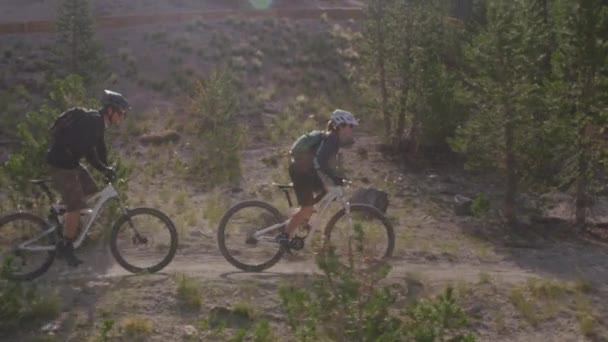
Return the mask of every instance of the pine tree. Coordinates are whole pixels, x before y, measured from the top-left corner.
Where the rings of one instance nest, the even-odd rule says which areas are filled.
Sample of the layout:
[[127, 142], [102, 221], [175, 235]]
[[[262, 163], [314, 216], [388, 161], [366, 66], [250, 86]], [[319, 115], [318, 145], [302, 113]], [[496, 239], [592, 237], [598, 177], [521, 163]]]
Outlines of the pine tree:
[[571, 171], [564, 176], [574, 179], [576, 198], [576, 223], [582, 226], [586, 220], [586, 209], [589, 205], [594, 170], [600, 163], [606, 148], [599, 136], [601, 131], [608, 125], [608, 44], [608, 7], [603, 0], [556, 0], [554, 9], [556, 38], [558, 47], [553, 57], [553, 66], [554, 82], [552, 86], [552, 98], [560, 115], [557, 119], [561, 125], [569, 128], [569, 138], [564, 140], [565, 157], [571, 162], [564, 170]]
[[56, 24], [58, 35], [58, 39], [56, 49], [59, 65], [65, 68], [67, 73], [80, 75], [87, 83], [99, 77], [99, 73], [103, 71], [103, 59], [101, 56], [101, 50], [95, 40], [94, 19], [92, 15], [91, 3], [90, 0], [61, 0], [58, 12], [58, 20]]
[[453, 112], [447, 107], [458, 107], [452, 103], [455, 80], [448, 72], [444, 58], [453, 47], [458, 27], [446, 27], [445, 18], [449, 11], [448, 1], [444, 0], [415, 1], [409, 0], [369, 0], [362, 33], [363, 78], [370, 88], [376, 90], [372, 94], [372, 101], [382, 115], [385, 136], [395, 150], [402, 150], [409, 145], [417, 146], [425, 132], [432, 132], [441, 144], [447, 134], [445, 127], [453, 127], [454, 120], [447, 117]]
[[474, 86], [469, 97], [476, 103], [478, 110], [473, 112], [467, 123], [457, 133], [457, 137], [451, 141], [453, 148], [468, 155], [468, 166], [473, 167], [494, 167], [504, 172], [505, 180], [504, 215], [509, 225], [513, 225], [516, 221], [515, 205], [518, 185], [526, 169], [522, 156], [526, 154], [531, 140], [538, 134], [533, 119], [533, 113], [543, 93], [535, 78], [535, 72], [538, 68], [543, 53], [541, 43], [546, 33], [541, 14], [532, 4], [525, 0], [490, 0], [485, 3], [486, 7], [486, 24], [468, 47], [466, 53], [471, 73], [469, 83]]
[[366, 15], [363, 25], [363, 54], [365, 62], [367, 68], [364, 68], [366, 82], [376, 85], [379, 90], [379, 105], [383, 120], [385, 135], [390, 136], [392, 129], [389, 98], [388, 71], [388, 64], [390, 59], [392, 47], [390, 34], [391, 30], [391, 24], [389, 16], [390, 7], [394, 4], [394, 0], [370, 0], [365, 11]]

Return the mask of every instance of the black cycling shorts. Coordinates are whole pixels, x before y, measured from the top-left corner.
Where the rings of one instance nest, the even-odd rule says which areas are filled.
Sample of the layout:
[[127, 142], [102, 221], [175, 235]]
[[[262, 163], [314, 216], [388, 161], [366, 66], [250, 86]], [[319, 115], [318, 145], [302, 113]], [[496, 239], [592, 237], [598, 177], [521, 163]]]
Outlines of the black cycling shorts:
[[297, 167], [294, 163], [290, 163], [289, 168], [289, 174], [294, 186], [294, 190], [298, 203], [301, 207], [314, 205], [315, 193], [321, 193], [325, 190], [322, 181], [316, 173], [314, 169], [303, 171]]

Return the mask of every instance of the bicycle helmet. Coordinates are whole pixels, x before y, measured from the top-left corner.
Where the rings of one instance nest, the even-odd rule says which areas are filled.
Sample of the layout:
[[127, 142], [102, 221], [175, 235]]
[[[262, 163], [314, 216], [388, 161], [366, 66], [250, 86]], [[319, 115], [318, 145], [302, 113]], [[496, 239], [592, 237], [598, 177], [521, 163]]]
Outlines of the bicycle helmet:
[[358, 125], [358, 121], [353, 115], [353, 114], [347, 111], [339, 109], [336, 109], [331, 115], [330, 121], [336, 126], [343, 124], [356, 126]]
[[124, 112], [130, 108], [129, 104], [122, 94], [106, 89], [103, 96], [102, 95], [101, 103], [103, 107], [112, 106]]

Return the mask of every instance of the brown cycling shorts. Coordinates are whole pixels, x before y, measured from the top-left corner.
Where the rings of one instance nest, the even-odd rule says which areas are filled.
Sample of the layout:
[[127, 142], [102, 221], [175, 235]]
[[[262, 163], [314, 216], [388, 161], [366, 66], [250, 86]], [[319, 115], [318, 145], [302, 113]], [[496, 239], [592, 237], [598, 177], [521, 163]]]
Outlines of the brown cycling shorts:
[[50, 174], [52, 179], [53, 185], [56, 189], [60, 193], [68, 211], [80, 210], [86, 207], [85, 197], [94, 194], [99, 190], [95, 182], [89, 173], [84, 167], [80, 166], [74, 169], [63, 169], [50, 166]]

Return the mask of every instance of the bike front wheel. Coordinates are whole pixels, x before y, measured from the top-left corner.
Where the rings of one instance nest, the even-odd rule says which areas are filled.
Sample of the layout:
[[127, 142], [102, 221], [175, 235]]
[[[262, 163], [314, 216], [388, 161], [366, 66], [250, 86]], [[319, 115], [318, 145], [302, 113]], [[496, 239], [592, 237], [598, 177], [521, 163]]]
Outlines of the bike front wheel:
[[129, 211], [118, 220], [112, 229], [110, 242], [111, 252], [118, 263], [129, 272], [136, 273], [155, 273], [166, 267], [172, 260], [176, 254], [178, 243], [178, 237], [176, 229], [170, 218], [158, 210], [150, 208], [137, 208]]
[[[56, 254], [55, 250], [56, 240], [55, 230], [51, 230], [46, 221], [35, 215], [28, 213], [15, 213], [0, 218], [0, 262], [1, 276], [6, 279], [21, 281], [31, 280], [42, 275], [49, 269], [53, 262]], [[42, 247], [47, 250], [34, 250]], [[26, 246], [20, 248], [20, 246], [27, 242]]]
[[324, 252], [332, 251], [343, 265], [360, 269], [368, 268], [380, 264], [392, 255], [395, 243], [394, 229], [390, 221], [377, 209], [369, 205], [353, 204], [350, 208], [349, 216], [343, 208], [332, 216], [325, 229], [325, 243]]
[[267, 227], [279, 224], [284, 220], [279, 211], [274, 207], [266, 202], [252, 200], [239, 203], [228, 210], [221, 220], [218, 229], [218, 245], [223, 256], [232, 265], [244, 271], [251, 272], [260, 272], [271, 267], [279, 261], [283, 255], [276, 238], [279, 233], [279, 228], [271, 230], [261, 236], [253, 235]]

